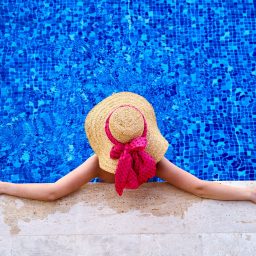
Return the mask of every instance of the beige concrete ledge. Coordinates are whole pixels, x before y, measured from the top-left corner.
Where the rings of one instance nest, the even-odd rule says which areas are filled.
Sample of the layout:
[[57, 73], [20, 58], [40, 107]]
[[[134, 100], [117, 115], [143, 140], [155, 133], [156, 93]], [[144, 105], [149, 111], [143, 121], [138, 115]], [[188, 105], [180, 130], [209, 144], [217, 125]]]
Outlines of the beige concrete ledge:
[[[172, 255], [226, 255], [253, 255], [252, 251], [256, 249], [256, 205], [250, 202], [242, 201], [222, 201], [200, 198], [177, 189], [166, 183], [151, 183], [143, 184], [138, 190], [126, 190], [121, 198], [116, 193], [113, 184], [91, 183], [85, 185], [78, 191], [66, 197], [53, 202], [47, 202], [23, 199], [10, 196], [0, 195], [0, 256], [29, 255], [77, 255]], [[224, 181], [220, 183], [238, 186], [245, 186], [256, 187], [256, 181], [245, 182], [241, 181]]]

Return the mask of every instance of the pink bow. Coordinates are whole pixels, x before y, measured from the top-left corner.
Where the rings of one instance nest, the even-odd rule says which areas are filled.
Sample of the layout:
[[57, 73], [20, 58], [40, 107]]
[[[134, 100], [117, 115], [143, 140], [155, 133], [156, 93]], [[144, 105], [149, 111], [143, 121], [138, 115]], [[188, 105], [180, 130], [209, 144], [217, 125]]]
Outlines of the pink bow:
[[121, 196], [124, 188], [135, 189], [150, 178], [154, 177], [156, 173], [156, 164], [154, 159], [146, 152], [144, 150], [147, 144], [147, 140], [146, 137], [138, 137], [125, 144], [118, 143], [112, 147], [110, 154], [111, 159], [119, 159], [115, 175], [115, 186], [117, 193]]

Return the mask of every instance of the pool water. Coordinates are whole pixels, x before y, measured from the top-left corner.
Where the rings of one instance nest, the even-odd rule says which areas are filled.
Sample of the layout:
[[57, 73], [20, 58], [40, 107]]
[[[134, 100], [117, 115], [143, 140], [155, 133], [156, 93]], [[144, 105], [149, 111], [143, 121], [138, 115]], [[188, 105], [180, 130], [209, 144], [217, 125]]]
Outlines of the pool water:
[[[155, 109], [159, 128], [170, 144], [165, 156], [178, 166], [204, 180], [255, 180], [256, 158], [255, 154], [256, 136], [256, 35], [255, 4], [253, 0], [243, 1], [239, 0], [165, 1], [81, 1], [40, 1], [5, 1], [0, 2], [0, 91], [1, 95], [0, 114], [0, 180], [20, 183], [39, 182], [54, 182], [85, 161], [93, 152], [89, 145], [84, 130], [84, 120], [90, 109], [100, 101], [114, 92], [129, 91], [140, 94], [149, 100]], [[156, 177], [149, 181], [162, 181]]]

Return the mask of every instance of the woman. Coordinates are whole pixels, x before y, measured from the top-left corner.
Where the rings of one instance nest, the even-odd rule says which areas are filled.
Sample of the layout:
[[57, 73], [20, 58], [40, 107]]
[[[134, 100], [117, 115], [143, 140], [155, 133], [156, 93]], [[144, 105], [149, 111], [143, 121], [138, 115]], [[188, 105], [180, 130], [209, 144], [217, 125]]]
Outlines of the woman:
[[0, 182], [0, 194], [6, 194], [25, 198], [48, 201], [56, 200], [77, 190], [83, 185], [92, 179], [98, 177], [104, 182], [115, 184], [115, 189], [120, 197], [123, 193], [124, 189], [136, 189], [150, 178], [157, 176], [172, 185], [176, 187], [200, 197], [221, 200], [240, 200], [256, 202], [256, 191], [252, 188], [237, 187], [201, 180], [171, 163], [164, 155], [168, 148], [169, 143], [161, 134], [157, 124], [154, 110], [152, 106], [146, 99], [139, 95], [131, 92], [119, 92], [111, 95], [96, 105], [88, 114], [85, 121], [85, 131], [91, 146], [95, 153], [82, 164], [72, 171], [54, 183], [47, 183], [17, 184], [6, 182]]

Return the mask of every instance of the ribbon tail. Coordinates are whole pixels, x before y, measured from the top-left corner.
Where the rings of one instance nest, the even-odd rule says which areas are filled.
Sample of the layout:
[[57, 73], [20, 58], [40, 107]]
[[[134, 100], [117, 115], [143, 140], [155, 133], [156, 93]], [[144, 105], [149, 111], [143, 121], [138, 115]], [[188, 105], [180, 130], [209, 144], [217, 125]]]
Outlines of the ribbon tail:
[[138, 171], [139, 169], [138, 176], [138, 180], [140, 186], [143, 183], [147, 182], [148, 179], [154, 177], [156, 174], [156, 163], [153, 157], [146, 152], [144, 151], [141, 151], [137, 152], [137, 158], [136, 156], [135, 167]]
[[120, 158], [119, 159], [115, 175], [115, 186], [117, 193], [121, 196], [123, 192], [124, 188], [137, 188], [138, 186], [137, 176], [136, 175], [132, 167], [132, 157], [129, 155], [131, 154], [122, 154]]

